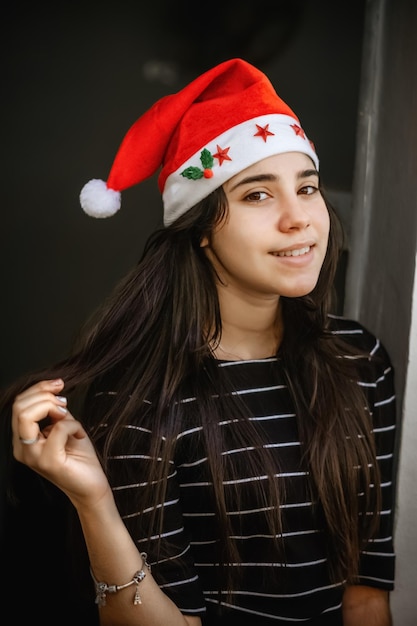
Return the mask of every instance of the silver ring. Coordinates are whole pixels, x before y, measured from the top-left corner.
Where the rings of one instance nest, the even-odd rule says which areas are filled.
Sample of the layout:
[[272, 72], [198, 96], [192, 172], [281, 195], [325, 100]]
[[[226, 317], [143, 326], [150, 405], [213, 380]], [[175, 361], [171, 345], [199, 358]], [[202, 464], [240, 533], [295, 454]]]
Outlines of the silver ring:
[[20, 442], [23, 444], [27, 445], [31, 445], [35, 443], [39, 440], [39, 436], [40, 436], [39, 434], [34, 438], [27, 439], [19, 437]]

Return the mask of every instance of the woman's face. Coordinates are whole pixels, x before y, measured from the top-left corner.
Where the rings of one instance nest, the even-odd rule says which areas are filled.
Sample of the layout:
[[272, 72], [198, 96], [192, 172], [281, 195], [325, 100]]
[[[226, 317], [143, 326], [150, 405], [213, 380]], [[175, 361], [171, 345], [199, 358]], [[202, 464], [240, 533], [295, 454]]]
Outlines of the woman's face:
[[309, 157], [301, 153], [293, 152], [269, 157], [249, 167], [232, 178], [223, 185], [228, 203], [228, 211], [226, 219], [216, 227], [210, 238], [204, 238], [201, 244], [217, 272], [223, 287], [245, 298], [296, 297], [310, 293], [316, 285], [327, 249], [330, 223], [327, 208], [318, 187], [319, 183], [318, 175]]

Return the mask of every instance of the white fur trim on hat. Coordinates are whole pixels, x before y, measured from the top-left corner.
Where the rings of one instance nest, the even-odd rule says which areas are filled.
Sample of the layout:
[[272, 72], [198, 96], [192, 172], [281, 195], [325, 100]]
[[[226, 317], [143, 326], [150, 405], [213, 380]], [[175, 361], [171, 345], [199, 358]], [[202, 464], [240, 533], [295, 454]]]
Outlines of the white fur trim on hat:
[[[288, 152], [299, 152], [309, 155], [318, 171], [319, 162], [316, 152], [300, 126], [299, 121], [289, 116], [280, 114], [269, 114], [251, 119], [233, 127], [214, 139], [209, 145], [204, 146], [167, 178], [163, 192], [164, 214], [164, 223], [167, 227], [188, 210], [228, 180], [241, 171], [267, 157]], [[228, 158], [223, 160], [215, 159], [212, 168], [212, 176], [195, 179], [185, 178], [182, 173], [189, 167], [201, 167], [200, 157], [203, 149], [208, 150], [214, 156], [220, 148], [226, 150]], [[267, 128], [267, 135], [257, 134], [257, 125], [262, 128]]]

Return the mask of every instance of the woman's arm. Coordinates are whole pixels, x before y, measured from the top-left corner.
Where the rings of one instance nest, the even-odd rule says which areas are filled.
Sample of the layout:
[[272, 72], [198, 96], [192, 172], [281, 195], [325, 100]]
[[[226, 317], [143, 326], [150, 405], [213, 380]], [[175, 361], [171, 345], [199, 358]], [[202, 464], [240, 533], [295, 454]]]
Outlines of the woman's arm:
[[379, 589], [371, 587], [359, 585], [348, 586], [343, 595], [343, 622], [344, 626], [392, 626], [392, 620], [389, 602], [389, 592]]
[[[142, 603], [134, 604], [136, 585], [131, 585], [115, 593], [107, 593], [104, 606], [99, 607], [100, 624], [104, 625], [167, 626], [201, 626], [201, 618], [184, 616], [170, 599], [162, 592], [144, 563], [118, 512], [111, 489], [91, 442], [80, 422], [76, 421], [67, 410], [65, 398], [58, 396], [64, 385], [63, 380], [53, 381], [43, 381], [29, 388], [17, 397], [13, 406], [12, 422], [13, 434], [13, 451], [16, 459], [25, 464], [60, 488], [68, 496], [78, 513], [88, 551], [92, 571], [96, 580], [111, 585], [123, 585], [131, 580], [136, 572], [143, 569], [147, 576], [137, 585]], [[50, 426], [40, 431], [39, 423], [47, 416], [51, 422]]]
[[146, 574], [145, 578], [137, 584], [142, 604], [134, 604], [136, 585], [131, 585], [113, 594], [106, 593], [106, 605], [99, 608], [100, 624], [107, 625], [127, 624], [162, 626], [169, 624], [173, 626], [201, 626], [200, 618], [183, 616], [172, 601], [161, 591], [144, 562], [119, 515], [110, 488], [107, 494], [91, 508], [84, 506], [78, 509], [80, 519], [90, 559], [91, 567], [96, 580], [105, 582], [110, 585], [122, 585], [132, 580], [133, 574], [142, 569]]

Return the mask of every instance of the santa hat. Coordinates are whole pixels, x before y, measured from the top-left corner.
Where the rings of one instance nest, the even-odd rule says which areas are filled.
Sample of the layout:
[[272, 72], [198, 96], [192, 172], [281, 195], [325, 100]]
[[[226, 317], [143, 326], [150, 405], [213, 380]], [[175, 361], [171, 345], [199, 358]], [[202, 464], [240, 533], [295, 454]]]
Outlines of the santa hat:
[[318, 159], [313, 145], [306, 136], [296, 115], [278, 95], [268, 78], [258, 69], [242, 59], [237, 58], [223, 62], [199, 76], [177, 93], [166, 96], [159, 100], [130, 127], [118, 150], [106, 182], [94, 178], [84, 186], [80, 195], [81, 206], [88, 215], [98, 218], [111, 216], [119, 210], [122, 191], [143, 181], [160, 170], [158, 181], [164, 208], [164, 224], [167, 226], [229, 179], [241, 171], [266, 157], [287, 152], [301, 152], [309, 155], [318, 170]]

